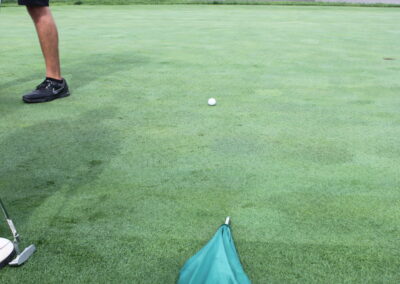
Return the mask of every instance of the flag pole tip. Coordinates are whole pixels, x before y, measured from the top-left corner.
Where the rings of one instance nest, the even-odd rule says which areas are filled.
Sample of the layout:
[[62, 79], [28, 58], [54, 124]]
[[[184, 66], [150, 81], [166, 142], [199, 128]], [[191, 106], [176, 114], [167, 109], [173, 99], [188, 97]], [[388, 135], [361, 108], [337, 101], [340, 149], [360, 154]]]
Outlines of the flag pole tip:
[[230, 216], [228, 216], [227, 218], [226, 216], [225, 223], [227, 225], [229, 225], [231, 221], [230, 218]]

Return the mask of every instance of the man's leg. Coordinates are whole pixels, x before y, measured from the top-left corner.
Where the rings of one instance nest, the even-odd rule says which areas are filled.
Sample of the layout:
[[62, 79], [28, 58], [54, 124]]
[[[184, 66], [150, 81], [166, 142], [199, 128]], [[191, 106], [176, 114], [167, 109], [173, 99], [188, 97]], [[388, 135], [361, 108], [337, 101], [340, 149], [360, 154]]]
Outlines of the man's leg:
[[66, 97], [70, 95], [66, 80], [61, 77], [58, 43], [58, 35], [57, 28], [48, 5], [49, 5], [49, 0], [18, 0], [19, 5], [25, 5], [34, 23], [39, 39], [46, 66], [46, 79], [31, 92], [23, 96], [23, 101], [26, 103], [38, 103], [51, 101], [59, 98]]
[[39, 39], [42, 52], [45, 60], [46, 70], [46, 77], [55, 79], [62, 80], [60, 68], [59, 52], [58, 47], [58, 34], [56, 25], [51, 13], [49, 7], [27, 6], [27, 9], [35, 25]]

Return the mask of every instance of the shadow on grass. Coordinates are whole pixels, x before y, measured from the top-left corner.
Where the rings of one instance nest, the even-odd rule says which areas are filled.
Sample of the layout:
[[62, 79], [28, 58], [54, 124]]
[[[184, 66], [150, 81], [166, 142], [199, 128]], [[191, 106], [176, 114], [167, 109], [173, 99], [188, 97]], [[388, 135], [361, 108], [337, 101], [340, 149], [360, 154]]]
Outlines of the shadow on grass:
[[[62, 68], [63, 75], [67, 78], [72, 92], [77, 89], [83, 87], [92, 82], [115, 73], [131, 69], [147, 63], [146, 57], [141, 57], [128, 52], [124, 52], [122, 53], [99, 53], [87, 55], [83, 54], [78, 58], [69, 58], [64, 61]], [[18, 85], [37, 80], [35, 84], [39, 84], [44, 78], [44, 74], [35, 72], [35, 73], [25, 75], [6, 82], [0, 82], [0, 98], [4, 95], [16, 92], [15, 89]], [[4, 106], [3, 97], [0, 101], [0, 111], [3, 107], [8, 110], [15, 101], [9, 102]], [[16, 100], [20, 101], [21, 94], [13, 94]], [[27, 86], [25, 92], [29, 92], [35, 85]]]
[[[85, 113], [81, 116], [73, 120], [62, 119], [43, 122], [32, 126], [20, 128], [0, 143], [0, 154], [2, 161], [0, 168], [0, 179], [1, 195], [15, 219], [18, 225], [25, 223], [32, 213], [49, 198], [62, 190], [63, 196], [54, 206], [58, 212], [62, 211], [65, 202], [84, 186], [96, 180], [112, 158], [118, 153], [118, 139], [115, 139], [116, 134], [110, 127], [106, 126], [105, 121], [113, 116], [114, 111], [108, 107]], [[96, 196], [104, 201], [105, 196]], [[89, 202], [101, 202], [101, 200], [92, 201]], [[57, 218], [57, 214], [52, 218]]]
[[85, 59], [79, 58], [71, 59], [65, 63], [63, 70], [64, 76], [70, 78], [69, 83], [72, 91], [76, 89], [81, 88], [94, 81], [98, 81], [105, 77], [106, 77], [115, 73], [124, 71], [139, 67], [148, 62], [146, 58], [127, 52], [121, 53], [102, 53], [92, 54]]

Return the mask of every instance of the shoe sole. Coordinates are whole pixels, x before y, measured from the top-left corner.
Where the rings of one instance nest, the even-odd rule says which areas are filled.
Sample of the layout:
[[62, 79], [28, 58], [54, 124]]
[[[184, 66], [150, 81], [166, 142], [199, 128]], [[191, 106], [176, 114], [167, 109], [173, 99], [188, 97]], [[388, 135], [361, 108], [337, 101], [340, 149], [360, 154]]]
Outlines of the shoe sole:
[[68, 92], [61, 94], [57, 96], [48, 97], [40, 99], [35, 100], [31, 100], [29, 99], [23, 98], [23, 101], [26, 103], [39, 103], [48, 102], [57, 99], [67, 97], [70, 95], [69, 90]]

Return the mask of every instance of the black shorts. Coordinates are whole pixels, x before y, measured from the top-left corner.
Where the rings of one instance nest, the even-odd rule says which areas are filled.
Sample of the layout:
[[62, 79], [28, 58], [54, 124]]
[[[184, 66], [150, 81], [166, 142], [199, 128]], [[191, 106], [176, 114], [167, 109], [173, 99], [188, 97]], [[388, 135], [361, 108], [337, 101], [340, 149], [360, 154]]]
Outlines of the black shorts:
[[27, 6], [40, 7], [45, 7], [49, 6], [49, 0], [18, 0], [18, 4], [21, 5]]

